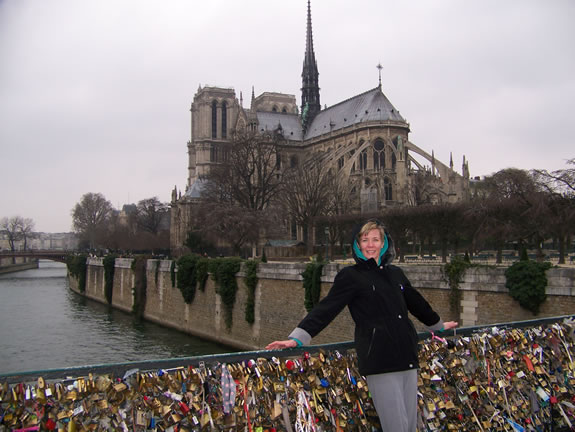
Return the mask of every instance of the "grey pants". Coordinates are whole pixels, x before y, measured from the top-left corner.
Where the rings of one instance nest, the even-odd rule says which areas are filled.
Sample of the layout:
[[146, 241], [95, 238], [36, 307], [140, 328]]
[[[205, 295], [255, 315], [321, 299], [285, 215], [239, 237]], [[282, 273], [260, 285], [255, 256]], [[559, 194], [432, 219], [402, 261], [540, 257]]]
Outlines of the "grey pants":
[[415, 432], [417, 429], [417, 369], [404, 371], [387, 373], [366, 376], [369, 390], [371, 395], [382, 426], [383, 432]]

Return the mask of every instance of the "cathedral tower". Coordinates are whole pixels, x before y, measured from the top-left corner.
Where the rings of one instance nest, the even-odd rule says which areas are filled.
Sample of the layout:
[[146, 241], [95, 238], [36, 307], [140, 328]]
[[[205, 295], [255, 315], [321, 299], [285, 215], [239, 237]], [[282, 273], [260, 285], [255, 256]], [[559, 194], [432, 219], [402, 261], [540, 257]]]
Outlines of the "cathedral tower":
[[301, 107], [303, 128], [306, 129], [316, 115], [321, 110], [319, 88], [319, 75], [313, 47], [313, 39], [311, 19], [311, 11], [310, 0], [308, 0], [307, 26], [306, 45], [305, 57], [304, 58], [302, 76], [302, 102]]

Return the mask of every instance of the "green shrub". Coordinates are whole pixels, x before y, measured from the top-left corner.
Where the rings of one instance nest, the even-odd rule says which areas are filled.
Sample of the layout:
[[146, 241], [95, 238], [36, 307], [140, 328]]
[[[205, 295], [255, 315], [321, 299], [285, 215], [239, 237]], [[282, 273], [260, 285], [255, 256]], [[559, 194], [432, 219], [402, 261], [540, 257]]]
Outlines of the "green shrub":
[[306, 268], [302, 274], [304, 291], [305, 293], [304, 305], [308, 313], [319, 301], [321, 290], [321, 277], [323, 269], [323, 263], [314, 261], [307, 264]]
[[245, 284], [247, 288], [247, 299], [245, 309], [245, 318], [248, 323], [253, 324], [255, 321], [255, 291], [258, 283], [257, 270], [258, 262], [254, 260], [245, 262], [245, 267], [246, 274], [245, 279]]
[[548, 262], [540, 263], [532, 260], [518, 261], [508, 268], [505, 273], [506, 279], [506, 286], [509, 290], [511, 297], [515, 299], [524, 308], [530, 311], [535, 315], [539, 312], [540, 307], [546, 299], [545, 289], [547, 285], [547, 278], [545, 273], [552, 265]]
[[112, 303], [113, 291], [113, 286], [115, 270], [115, 265], [116, 255], [108, 255], [103, 258], [104, 275], [105, 285], [105, 297], [109, 305]]
[[70, 275], [77, 279], [78, 283], [78, 288], [80, 292], [84, 293], [86, 288], [87, 266], [87, 255], [68, 255], [67, 260], [67, 265], [68, 271]]
[[186, 255], [179, 258], [177, 264], [177, 284], [182, 294], [185, 303], [189, 304], [193, 301], [195, 294], [197, 282], [197, 270], [196, 265], [198, 261], [199, 257], [195, 255]]

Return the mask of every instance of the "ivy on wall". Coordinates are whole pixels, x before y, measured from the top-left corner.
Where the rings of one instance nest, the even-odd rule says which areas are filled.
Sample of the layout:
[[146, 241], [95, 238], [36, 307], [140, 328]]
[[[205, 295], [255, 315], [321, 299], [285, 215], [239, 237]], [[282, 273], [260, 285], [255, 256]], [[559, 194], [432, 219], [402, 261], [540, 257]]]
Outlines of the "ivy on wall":
[[115, 270], [115, 265], [116, 255], [108, 255], [103, 258], [104, 275], [105, 285], [104, 284], [105, 290], [105, 297], [109, 305], [112, 303], [113, 291], [113, 286]]
[[206, 283], [209, 275], [208, 270], [209, 272], [209, 259], [205, 258], [200, 258], [197, 262], [197, 279], [198, 287], [202, 292], [205, 291]]
[[68, 255], [66, 263], [68, 271], [70, 275], [77, 279], [78, 283], [78, 288], [80, 292], [84, 293], [86, 288], [87, 266], [87, 255]]
[[250, 260], [245, 263], [245, 284], [247, 288], [247, 299], [245, 309], [245, 318], [248, 323], [253, 324], [255, 321], [255, 292], [257, 285], [258, 281], [257, 272], [258, 262], [254, 260]]
[[146, 300], [147, 277], [146, 272], [148, 256], [143, 256], [134, 258], [131, 267], [134, 274], [134, 286], [132, 290], [134, 300], [132, 310], [137, 319], [142, 319], [145, 310]]
[[307, 264], [306, 268], [301, 275], [303, 279], [303, 285], [305, 294], [304, 305], [308, 313], [319, 301], [321, 290], [321, 277], [323, 269], [323, 263], [313, 261]]
[[465, 275], [467, 269], [473, 266], [468, 259], [455, 258], [451, 262], [447, 263], [443, 266], [442, 271], [444, 278], [448, 283], [450, 290], [449, 298], [450, 308], [456, 320], [459, 320], [460, 316], [461, 291], [459, 286]]
[[190, 304], [193, 300], [195, 295], [197, 283], [197, 269], [196, 265], [199, 257], [195, 255], [184, 255], [177, 260], [177, 285], [181, 292], [185, 303]]
[[216, 284], [216, 293], [220, 295], [224, 308], [224, 320], [227, 328], [230, 329], [232, 325], [232, 315], [236, 297], [236, 293], [238, 288], [236, 276], [240, 269], [242, 260], [238, 258], [218, 258], [209, 260], [209, 269]]
[[522, 260], [515, 263], [507, 269], [505, 273], [506, 279], [506, 286], [509, 290], [511, 297], [515, 299], [524, 308], [530, 311], [535, 315], [538, 313], [541, 306], [546, 299], [546, 294], [547, 278], [545, 272], [551, 267], [551, 263], [547, 262], [538, 262], [530, 260]]

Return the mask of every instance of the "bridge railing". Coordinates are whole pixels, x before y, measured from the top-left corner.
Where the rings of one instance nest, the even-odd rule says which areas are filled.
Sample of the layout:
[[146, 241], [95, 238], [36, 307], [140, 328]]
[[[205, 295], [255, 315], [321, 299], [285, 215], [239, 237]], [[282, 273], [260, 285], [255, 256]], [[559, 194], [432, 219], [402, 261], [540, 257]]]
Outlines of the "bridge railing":
[[[3, 410], [0, 414], [0, 430], [4, 424], [13, 430], [75, 429], [99, 425], [107, 430], [178, 429], [194, 431], [266, 430], [326, 431], [331, 430], [372, 432], [378, 430], [379, 422], [364, 377], [359, 375], [352, 342], [345, 342], [278, 351], [257, 351], [24, 372], [0, 375], [0, 398]], [[462, 328], [441, 337], [421, 332], [422, 345], [418, 386], [419, 418], [425, 430], [500, 430], [523, 430], [530, 424], [542, 430], [568, 431], [575, 420], [575, 362], [574, 340], [575, 324], [572, 315], [533, 320]], [[32, 408], [45, 416], [34, 419]]]
[[[268, 350], [246, 351], [209, 355], [160, 359], [152, 359], [140, 361], [89, 365], [41, 370], [0, 373], [0, 382], [16, 382], [34, 380], [41, 376], [47, 379], [60, 379], [71, 376], [86, 376], [90, 374], [121, 374], [129, 369], [149, 370], [168, 369], [189, 365], [243, 362], [256, 357], [264, 357], [268, 358], [279, 355], [286, 357], [299, 356], [306, 352], [313, 354], [323, 351], [336, 351], [343, 352], [354, 349], [353, 340], [344, 342], [315, 345], [283, 350]], [[467, 337], [477, 333], [485, 332], [493, 328], [503, 329], [524, 328], [559, 322], [575, 317], [575, 314], [530, 320], [472, 326], [458, 328], [453, 331], [441, 333], [442, 337]], [[428, 332], [418, 332], [418, 336], [421, 341], [431, 338], [432, 334]]]

